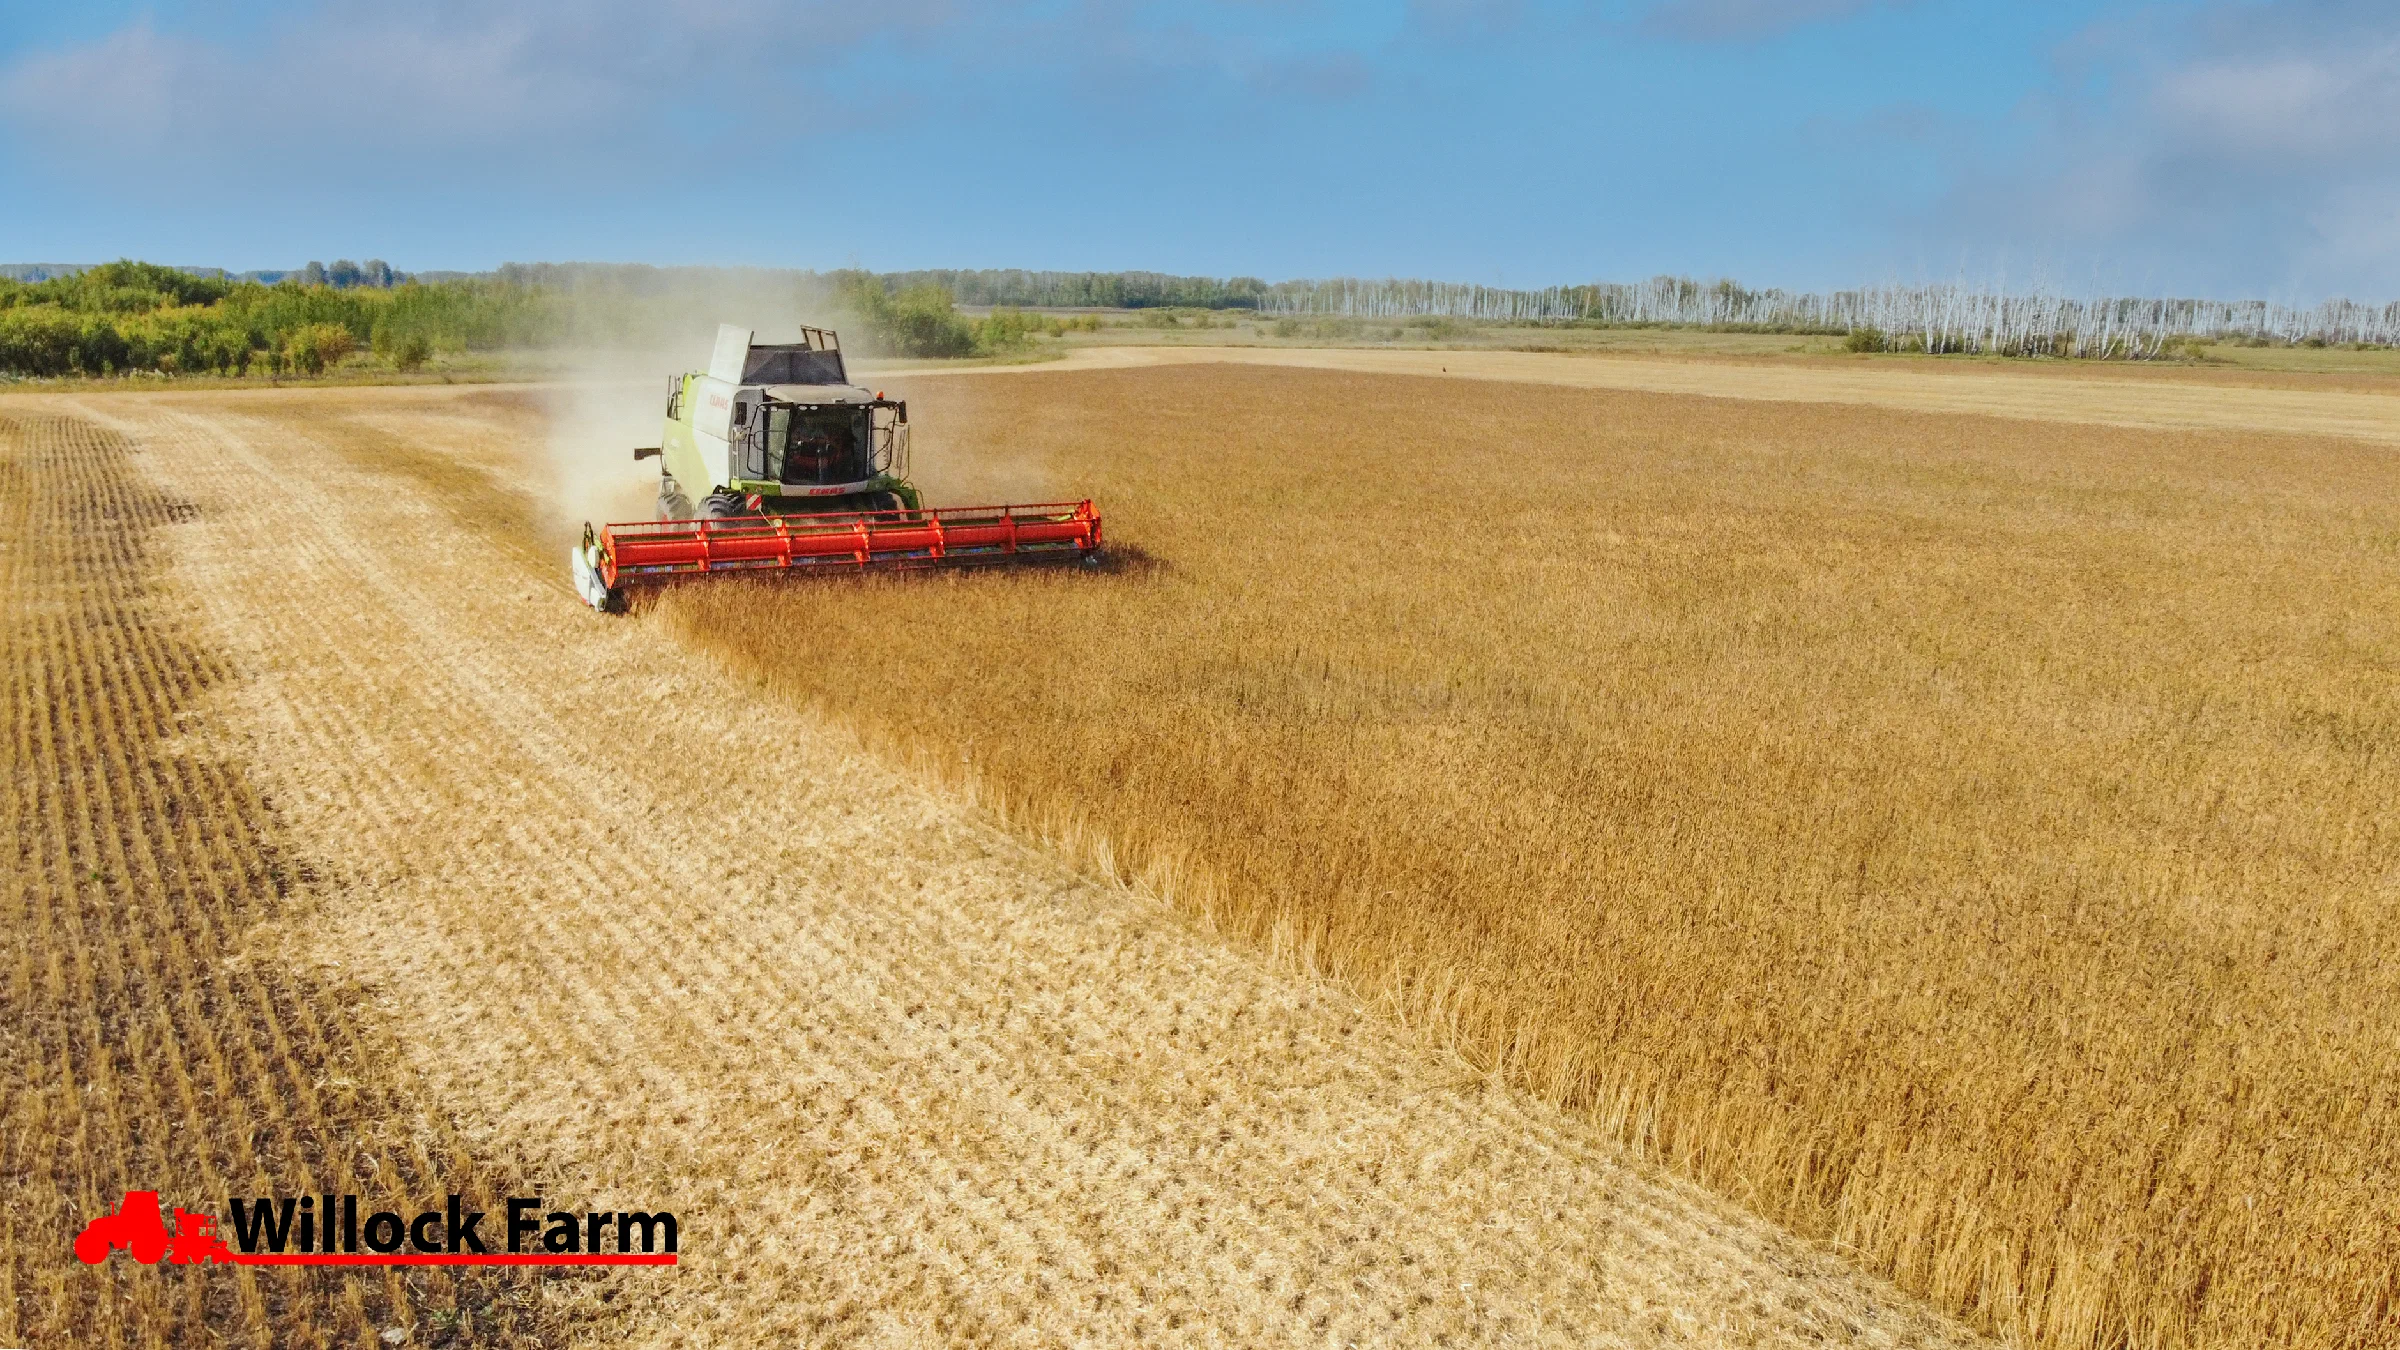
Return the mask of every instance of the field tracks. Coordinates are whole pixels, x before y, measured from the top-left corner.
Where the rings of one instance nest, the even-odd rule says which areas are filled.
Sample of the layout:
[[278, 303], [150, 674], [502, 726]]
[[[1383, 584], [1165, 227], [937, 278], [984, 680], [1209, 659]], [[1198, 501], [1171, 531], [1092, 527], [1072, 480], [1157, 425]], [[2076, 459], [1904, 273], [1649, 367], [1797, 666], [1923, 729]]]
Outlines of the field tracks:
[[198, 641], [162, 580], [161, 533], [193, 518], [194, 505], [159, 488], [129, 439], [88, 419], [19, 404], [0, 412], [0, 642], [5, 647], [6, 793], [0, 800], [0, 848], [9, 849], [0, 975], [9, 1031], [0, 1034], [8, 1090], [0, 1155], [12, 1192], [0, 1229], [0, 1343], [171, 1345], [212, 1337], [249, 1345], [356, 1345], [395, 1325], [423, 1344], [517, 1342], [533, 1335], [536, 1309], [529, 1284], [489, 1276], [327, 1277], [318, 1273], [80, 1267], [68, 1252], [77, 1226], [129, 1189], [156, 1189], [197, 1208], [243, 1193], [346, 1190], [371, 1199], [449, 1187], [477, 1195], [488, 1171], [378, 1063], [378, 1042], [347, 1015], [344, 992], [257, 958], [253, 936], [304, 911], [276, 817], [241, 767], [197, 748], [212, 691], [230, 677], [221, 659]]

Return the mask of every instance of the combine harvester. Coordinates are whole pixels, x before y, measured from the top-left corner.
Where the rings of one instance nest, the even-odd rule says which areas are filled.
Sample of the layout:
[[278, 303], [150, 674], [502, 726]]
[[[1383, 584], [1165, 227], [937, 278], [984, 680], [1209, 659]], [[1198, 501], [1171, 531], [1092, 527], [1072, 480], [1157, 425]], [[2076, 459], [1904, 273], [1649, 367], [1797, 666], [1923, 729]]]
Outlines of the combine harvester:
[[850, 383], [836, 334], [809, 327], [797, 344], [759, 345], [747, 329], [721, 325], [709, 368], [671, 379], [661, 446], [635, 449], [634, 458], [662, 460], [656, 521], [587, 525], [572, 555], [573, 582], [583, 599], [600, 612], [621, 612], [630, 591], [706, 577], [862, 571], [1053, 561], [1098, 562], [1102, 524], [1091, 502], [926, 509], [908, 478], [907, 405]]

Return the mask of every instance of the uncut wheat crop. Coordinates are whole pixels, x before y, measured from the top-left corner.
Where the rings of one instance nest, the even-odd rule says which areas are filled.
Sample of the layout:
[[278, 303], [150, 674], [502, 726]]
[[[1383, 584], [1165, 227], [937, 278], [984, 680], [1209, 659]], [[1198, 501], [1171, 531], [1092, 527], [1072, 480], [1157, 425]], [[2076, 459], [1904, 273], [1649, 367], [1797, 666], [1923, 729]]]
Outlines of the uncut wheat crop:
[[2400, 1230], [2400, 757], [2400, 485], [2385, 451], [2344, 442], [1269, 370], [1191, 368], [915, 383], [920, 475], [938, 502], [1090, 493], [1101, 499], [1119, 559], [1109, 571], [690, 588], [662, 599], [659, 614], [784, 694], [832, 707], [1054, 838], [1073, 838], [1222, 928], [1338, 976], [1524, 1085], [1590, 1114], [1636, 1147], [2002, 1333], [2040, 1347], [2400, 1344], [2391, 1238]]

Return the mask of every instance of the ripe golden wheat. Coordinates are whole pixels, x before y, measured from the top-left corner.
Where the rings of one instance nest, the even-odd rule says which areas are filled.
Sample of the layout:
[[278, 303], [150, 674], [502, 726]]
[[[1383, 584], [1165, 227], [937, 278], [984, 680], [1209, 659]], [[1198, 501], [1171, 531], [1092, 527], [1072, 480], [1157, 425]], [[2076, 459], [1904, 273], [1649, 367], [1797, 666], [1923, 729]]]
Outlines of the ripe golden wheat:
[[1078, 832], [1200, 913], [1336, 974], [1654, 1155], [1998, 1331], [2042, 1347], [2400, 1344], [2392, 1239], [2400, 1230], [2400, 818], [2400, 487], [2386, 451], [2344, 441], [2143, 431], [1867, 410], [1251, 369], [1191, 368], [926, 383], [916, 389], [925, 477], [940, 502], [1083, 489], [1101, 498], [1121, 562], [1107, 574], [977, 575], [814, 585], [693, 587], [660, 602], [667, 619], [790, 695], [824, 703], [971, 782], [1033, 828]]

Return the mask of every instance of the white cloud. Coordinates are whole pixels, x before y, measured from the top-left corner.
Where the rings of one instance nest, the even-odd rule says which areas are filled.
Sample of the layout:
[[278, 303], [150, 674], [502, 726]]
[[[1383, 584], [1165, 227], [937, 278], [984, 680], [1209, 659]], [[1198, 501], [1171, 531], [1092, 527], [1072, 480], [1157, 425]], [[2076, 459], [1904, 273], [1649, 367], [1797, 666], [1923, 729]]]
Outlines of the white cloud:
[[[724, 99], [767, 71], [805, 69], [874, 41], [919, 30], [948, 11], [940, 0], [866, 8], [815, 0], [609, 0], [580, 4], [543, 0], [391, 7], [338, 0], [252, 43], [238, 44], [162, 33], [145, 20], [91, 42], [31, 55], [0, 71], [0, 119], [29, 144], [75, 154], [183, 148], [194, 164], [227, 158], [232, 149], [431, 151], [464, 158], [522, 156], [526, 151], [622, 135], [637, 149], [662, 108]], [[830, 108], [796, 93], [793, 107], [809, 107], [823, 126]]]
[[145, 20], [83, 47], [30, 57], [0, 75], [0, 116], [53, 138], [158, 143], [171, 135], [197, 76], [207, 68], [206, 52], [188, 41], [161, 35]]
[[2400, 9], [2348, 0], [2278, 0], [2235, 4], [2222, 1], [2196, 13], [2152, 20], [2133, 30], [2096, 30], [2071, 46], [2056, 88], [2028, 104], [2036, 132], [2022, 152], [2004, 161], [1962, 166], [1955, 194], [1934, 225], [1986, 251], [2032, 252], [2071, 271], [2088, 266], [2135, 286], [2176, 285], [2305, 301], [2339, 293], [2363, 300], [2400, 294], [2400, 148], [2390, 130], [2400, 123]]
[[1847, 18], [1892, 0], [1660, 0], [1643, 19], [1643, 29], [1656, 35], [1694, 41], [1752, 41], [1776, 36], [1811, 24]]
[[0, 68], [0, 135], [79, 173], [104, 160], [170, 178], [265, 182], [283, 161], [371, 159], [389, 172], [561, 182], [592, 170], [653, 165], [702, 141], [723, 152], [794, 162], [833, 138], [947, 107], [954, 115], [992, 117], [976, 100], [1001, 90], [1009, 116], [1035, 117], [1033, 104], [1102, 105], [1124, 126], [1183, 115], [1210, 94], [1312, 103], [1356, 97], [1374, 82], [1371, 63], [1337, 39], [1287, 32], [1275, 14], [1232, 2], [1197, 15], [1176, 5], [1044, 0], [904, 0], [868, 5], [832, 0], [430, 0], [413, 6], [325, 0], [278, 28], [241, 42], [175, 34], [142, 20], [100, 39], [31, 54]]
[[2267, 160], [2291, 156], [2322, 160], [2389, 143], [2400, 107], [2400, 18], [2395, 18], [2394, 33], [2365, 48], [2330, 43], [2313, 50], [2230, 54], [2159, 72], [2148, 100], [2151, 114], [2175, 144], [2231, 159]]

